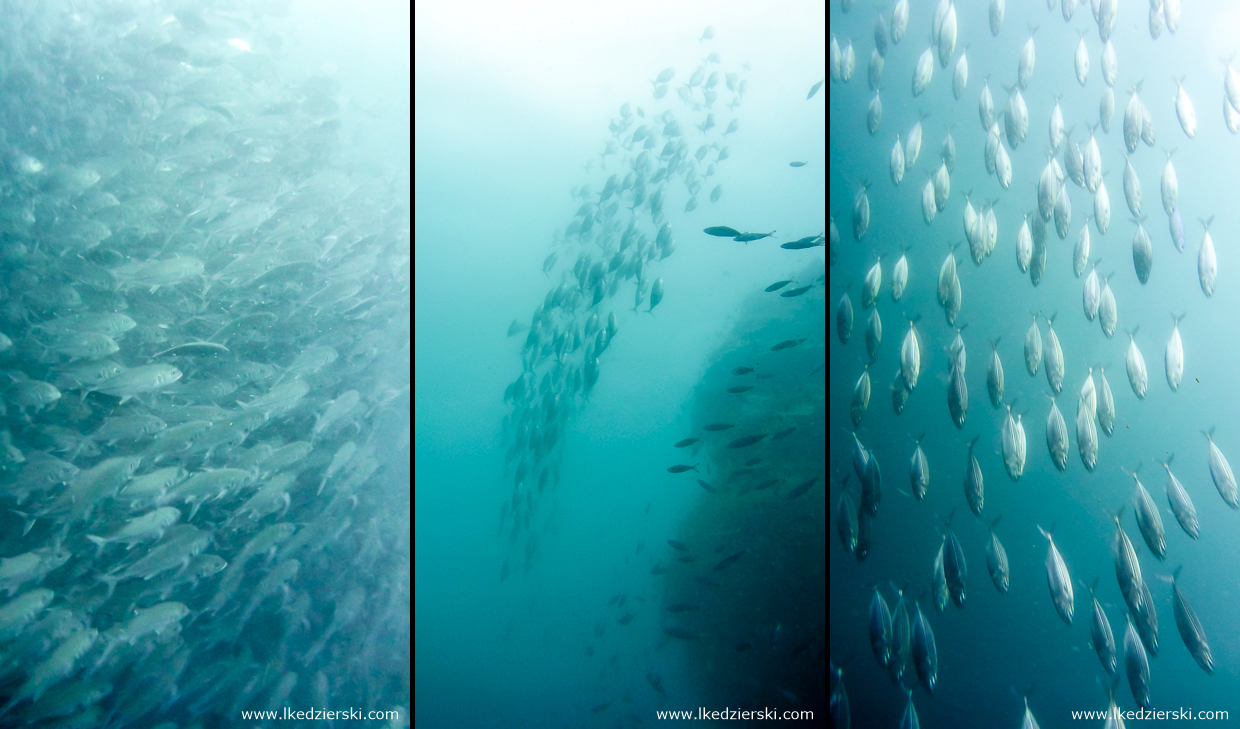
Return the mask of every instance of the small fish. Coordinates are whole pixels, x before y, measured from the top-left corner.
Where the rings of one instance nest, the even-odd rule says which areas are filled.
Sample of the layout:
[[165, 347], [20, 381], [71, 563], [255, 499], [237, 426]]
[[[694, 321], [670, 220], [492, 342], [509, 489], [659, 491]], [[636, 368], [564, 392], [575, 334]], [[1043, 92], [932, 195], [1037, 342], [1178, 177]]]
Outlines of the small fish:
[[703, 480], [699, 479], [697, 481], [702, 488], [711, 493], [718, 494], [720, 493], [720, 491]]
[[816, 483], [817, 475], [799, 484], [791, 489], [786, 496], [784, 500], [791, 500], [797, 498], [803, 494]]
[[790, 340], [786, 340], [775, 345], [771, 349], [771, 351], [778, 351], [796, 346], [806, 341], [805, 337], [800, 339]]
[[788, 284], [794, 282], [791, 280], [782, 280], [784, 281], [779, 281], [772, 284], [765, 289], [766, 292], [772, 292], [780, 289], [784, 287]]
[[807, 100], [811, 99], [818, 91], [822, 86], [825, 80], [821, 80], [812, 86], [807, 96]]
[[714, 571], [720, 571], [726, 568], [738, 560], [747, 553], [747, 550], [742, 550], [720, 560], [714, 567]]
[[755, 370], [752, 368], [741, 366], [739, 366], [733, 369], [733, 375], [742, 375], [747, 374]]
[[742, 393], [747, 391], [753, 389], [753, 386], [733, 386], [735, 387], [728, 388], [727, 392], [731, 393], [736, 394]]
[[791, 434], [797, 429], [795, 425], [793, 427], [780, 431], [772, 435], [771, 440], [777, 440], [783, 438]]
[[754, 233], [749, 233], [739, 234], [734, 237], [734, 240], [745, 243], [773, 236], [776, 231], [772, 231], [771, 233], [762, 234]]
[[711, 424], [704, 426], [704, 431], [715, 432], [726, 430], [735, 427], [734, 425], [730, 424], [725, 424], [717, 423], [715, 424]]
[[700, 440], [700, 438], [690, 438], [679, 441], [673, 446], [677, 448], [682, 448], [687, 447], [692, 445]]
[[667, 539], [667, 543], [675, 549], [679, 551], [685, 552], [689, 551], [689, 547], [681, 542], [671, 539]]
[[704, 229], [704, 232], [713, 236], [735, 238], [743, 234], [727, 226], [712, 226]]
[[795, 161], [788, 163], [790, 167], [798, 168], [806, 165], [808, 163], [801, 161], [802, 162]]
[[691, 470], [697, 471], [696, 464], [692, 466], [684, 465], [675, 465], [666, 469], [670, 473], [680, 473]]
[[759, 435], [750, 435], [739, 438], [729, 443], [728, 448], [733, 449], [746, 447], [754, 444], [766, 437], [764, 433]]

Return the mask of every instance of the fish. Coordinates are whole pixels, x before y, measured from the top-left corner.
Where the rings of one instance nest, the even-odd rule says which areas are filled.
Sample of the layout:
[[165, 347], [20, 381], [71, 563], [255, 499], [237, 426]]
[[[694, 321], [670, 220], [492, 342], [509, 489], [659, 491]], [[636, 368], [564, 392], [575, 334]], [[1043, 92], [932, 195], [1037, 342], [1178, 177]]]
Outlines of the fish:
[[1173, 392], [1177, 391], [1183, 375], [1183, 347], [1178, 327], [1179, 322], [1185, 314], [1178, 316], [1172, 314], [1173, 324], [1173, 330], [1168, 341], [1165, 354], [1165, 366], [1167, 382]]
[[932, 627], [922, 611], [919, 604], [915, 604], [916, 611], [912, 628], [911, 651], [914, 667], [920, 683], [928, 692], [933, 693], [937, 680], [938, 659], [936, 643]]
[[1195, 507], [1189, 495], [1182, 485], [1172, 472], [1170, 466], [1175, 454], [1169, 454], [1165, 461], [1157, 461], [1165, 468], [1168, 478], [1166, 491], [1169, 504], [1174, 515], [1182, 528], [1192, 539], [1196, 540], [1199, 535], [1199, 523]]
[[1213, 675], [1214, 667], [1211, 651], [1202, 625], [1191, 605], [1181, 591], [1178, 585], [1178, 578], [1182, 569], [1182, 565], [1174, 571], [1172, 579], [1173, 591], [1173, 607], [1175, 620], [1182, 639], [1191, 654], [1203, 670], [1209, 675]]
[[1108, 382], [1105, 377], [1105, 366], [1100, 371], [1100, 383], [1097, 389], [1097, 414], [1099, 425], [1109, 438], [1112, 434], [1115, 422], [1115, 411], [1114, 398]]
[[1113, 551], [1117, 580], [1126, 603], [1132, 612], [1137, 612], [1141, 605], [1141, 592], [1143, 584], [1142, 571], [1131, 543], [1122, 527], [1121, 520], [1123, 510], [1122, 508], [1113, 515], [1116, 526], [1115, 536], [1113, 540]]
[[704, 232], [712, 236], [734, 238], [742, 234], [741, 232], [726, 226], [712, 226], [704, 229]]
[[1048, 541], [1048, 549], [1046, 561], [1047, 578], [1051, 596], [1056, 609], [1060, 616], [1067, 625], [1071, 626], [1074, 606], [1072, 582], [1065, 563], [1054, 542], [1053, 536], [1039, 525], [1038, 529]]
[[[863, 189], [859, 197], [860, 202], [858, 209], [862, 211], [854, 221], [854, 235], [859, 240], [863, 237], [868, 227], [869, 221], [869, 208], [868, 197], [865, 196]], [[773, 236], [775, 231], [768, 233], [742, 233], [734, 237], [734, 240], [745, 243]]]
[[1002, 517], [1001, 515], [990, 523], [990, 540], [987, 546], [987, 566], [993, 582], [1000, 594], [1005, 595], [1009, 588], [1010, 572], [1007, 554], [995, 531], [997, 525]]
[[794, 161], [789, 163], [789, 166], [792, 167], [797, 168], [805, 166], [808, 162], [800, 161]]
[[681, 440], [674, 444], [674, 447], [678, 448], [682, 448], [690, 446], [698, 442], [701, 438], [690, 438]]
[[1236, 481], [1228, 461], [1212, 439], [1215, 427], [1211, 427], [1208, 431], [1201, 431], [1207, 438], [1209, 445], [1208, 463], [1213, 482], [1225, 503], [1233, 509], [1240, 509], [1240, 500], [1238, 500]]
[[1166, 546], [1165, 534], [1160, 514], [1148, 492], [1138, 478], [1137, 470], [1125, 471], [1134, 479], [1134, 499], [1136, 519], [1141, 533], [1147, 545], [1154, 556], [1161, 560], [1165, 558]]
[[1150, 674], [1147, 654], [1140, 638], [1135, 630], [1131, 616], [1128, 616], [1124, 641], [1126, 674], [1134, 700], [1140, 706], [1147, 709], [1151, 707], [1149, 692], [1149, 686]]
[[1004, 372], [997, 348], [1001, 338], [997, 337], [991, 341], [992, 353], [987, 372], [987, 388], [992, 407], [998, 409], [1001, 405], [1004, 389]]
[[946, 581], [945, 562], [946, 536], [944, 538], [933, 562], [932, 594], [935, 607], [940, 614], [944, 612], [947, 603], [949, 599], [949, 589]]
[[817, 482], [817, 475], [798, 484], [791, 489], [789, 491], [785, 497], [785, 500], [792, 500], [802, 495]]
[[1201, 221], [1205, 229], [1198, 257], [1198, 267], [1199, 281], [1203, 292], [1207, 298], [1213, 296], [1217, 272], [1217, 262], [1213, 242], [1208, 230], [1213, 218]]
[[946, 534], [946, 545], [943, 562], [946, 583], [952, 601], [958, 608], [963, 608], [966, 599], [967, 565], [963, 551], [953, 531], [948, 527]]
[[857, 513], [846, 490], [841, 493], [838, 503], [836, 522], [837, 532], [846, 552], [851, 555], [855, 555], [857, 545], [858, 533]]
[[805, 337], [800, 339], [786, 340], [778, 343], [771, 347], [771, 351], [778, 351], [796, 346], [806, 341]]
[[825, 80], [825, 79], [814, 84], [811, 88], [806, 98], [808, 100], [812, 98], [822, 86]]
[[697, 463], [692, 466], [686, 465], [676, 465], [672, 466], [667, 469], [668, 472], [673, 474], [680, 473], [692, 470], [696, 472], [697, 468], [696, 469]]
[[1051, 399], [1051, 406], [1046, 425], [1046, 434], [1048, 450], [1057, 469], [1062, 472], [1066, 469], [1068, 446], [1068, 436], [1065, 422], [1052, 396], [1048, 395]]
[[747, 391], [753, 389], [753, 386], [744, 385], [746, 386], [734, 386], [727, 389], [727, 392], [734, 394], [742, 393]]
[[967, 383], [962, 370], [958, 367], [953, 366], [950, 370], [947, 394], [948, 398], [949, 413], [954, 424], [958, 429], [962, 429], [967, 417], [968, 407], [968, 396]]
[[779, 281], [772, 284], [765, 289], [766, 292], [772, 292], [780, 289], [793, 282], [794, 281], [788, 280], [782, 280], [784, 281]]
[[1040, 314], [1034, 314], [1032, 323], [1026, 334], [1024, 349], [1025, 362], [1029, 376], [1036, 376], [1041, 362], [1043, 349], [1041, 333], [1036, 320]]
[[759, 434], [757, 435], [750, 435], [739, 438], [732, 441], [728, 444], [728, 448], [733, 449], [747, 447], [760, 441], [766, 437], [766, 434]]
[[1178, 210], [1178, 178], [1171, 157], [1175, 150], [1166, 152], [1167, 157], [1161, 177], [1161, 196], [1165, 212], [1170, 216]]
[[1174, 100], [1176, 113], [1181, 127], [1186, 135], [1191, 139], [1195, 136], [1197, 121], [1194, 106], [1183, 85], [1184, 77], [1176, 80], [1177, 90]]
[[1135, 342], [1135, 335], [1139, 330], [1139, 326], [1129, 331], [1130, 343], [1126, 355], [1126, 367], [1131, 386], [1138, 399], [1144, 399], [1148, 382], [1147, 372], [1144, 359]]
[[925, 433], [918, 437], [915, 450], [911, 457], [910, 466], [910, 482], [912, 493], [917, 501], [923, 501], [928, 488], [929, 482], [929, 468], [927, 458], [921, 446]]
[[799, 296], [810, 290], [813, 286], [812, 284], [788, 290], [780, 294], [781, 297], [788, 298]]
[[703, 425], [703, 430], [710, 432], [717, 432], [729, 429], [736, 426], [730, 424], [718, 423]]
[[721, 571], [737, 561], [747, 553], [748, 549], [743, 549], [719, 560], [714, 567], [714, 571]]
[[1003, 456], [1005, 467], [1013, 482], [1018, 482], [1024, 470], [1026, 454], [1026, 437], [1020, 413], [1013, 422], [1010, 403], [1007, 408], [1007, 416], [1004, 423], [1002, 432]]
[[1057, 395], [1062, 391], [1064, 372], [1064, 356], [1058, 338], [1054, 331], [1053, 324], [1057, 314], [1053, 314], [1047, 319], [1048, 327], [1044, 351], [1046, 359], [1045, 370], [1047, 375], [1047, 379], [1053, 393]]
[[1116, 647], [1111, 627], [1105, 611], [1096, 596], [1097, 578], [1092, 585], [1088, 587], [1091, 597], [1093, 610], [1091, 624], [1091, 641], [1098, 657], [1108, 675], [1115, 676], [1118, 669]]
[[877, 660], [885, 669], [889, 665], [891, 658], [892, 624], [891, 613], [886, 601], [875, 586], [869, 608], [869, 619], [868, 623], [871, 646]]

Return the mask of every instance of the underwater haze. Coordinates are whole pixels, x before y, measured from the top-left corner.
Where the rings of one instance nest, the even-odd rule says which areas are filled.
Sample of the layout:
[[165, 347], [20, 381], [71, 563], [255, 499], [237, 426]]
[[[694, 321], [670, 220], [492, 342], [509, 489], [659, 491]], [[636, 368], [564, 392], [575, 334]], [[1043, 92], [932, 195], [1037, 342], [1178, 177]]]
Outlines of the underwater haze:
[[562, 727], [651, 725], [661, 710], [771, 710], [825, 712], [825, 236], [824, 103], [825, 20], [821, 4], [780, 1], [757, 13], [743, 4], [633, 2], [621, 8], [565, 3], [522, 4], [420, 4], [415, 10], [415, 279], [416, 721], [430, 727]]
[[893, 4], [831, 3], [832, 416], [831, 658], [834, 726], [1016, 726], [1034, 716], [1042, 726], [1101, 725], [1111, 699], [1131, 727], [1236, 718], [1240, 644], [1234, 606], [1240, 594], [1240, 512], [1230, 460], [1240, 455], [1235, 325], [1240, 303], [1234, 240], [1240, 231], [1231, 178], [1240, 158], [1240, 76], [1235, 65], [1240, 9], [1228, 2], [903, 1]]

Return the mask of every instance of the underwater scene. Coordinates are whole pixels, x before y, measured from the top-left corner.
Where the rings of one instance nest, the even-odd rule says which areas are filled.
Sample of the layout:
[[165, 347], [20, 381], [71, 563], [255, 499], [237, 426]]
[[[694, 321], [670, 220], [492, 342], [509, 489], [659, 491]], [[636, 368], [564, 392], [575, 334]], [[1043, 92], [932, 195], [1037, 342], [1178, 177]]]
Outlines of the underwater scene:
[[1230, 460], [1240, 457], [1240, 382], [1233, 374], [1240, 295], [1235, 241], [1240, 229], [1230, 176], [1240, 160], [1240, 4], [1170, 0], [899, 0], [889, 3], [830, 3], [831, 386], [831, 719], [833, 727], [1160, 726], [1236, 721], [1240, 680], [1240, 567], [1240, 498]]
[[415, 394], [415, 721], [425, 727], [641, 727], [672, 720], [815, 725], [826, 715], [826, 424], [825, 17], [822, 4], [778, 1], [759, 14], [751, 8], [638, 2], [619, 13], [575, 4], [420, 6], [415, 10], [414, 144]]

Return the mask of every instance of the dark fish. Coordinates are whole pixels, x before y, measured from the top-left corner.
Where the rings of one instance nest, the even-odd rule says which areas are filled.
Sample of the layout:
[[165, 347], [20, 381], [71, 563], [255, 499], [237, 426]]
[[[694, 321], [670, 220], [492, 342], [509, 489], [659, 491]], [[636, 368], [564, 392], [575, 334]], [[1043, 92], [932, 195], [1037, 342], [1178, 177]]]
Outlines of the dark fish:
[[764, 433], [757, 435], [750, 435], [739, 438], [729, 443], [728, 448], [742, 448], [756, 443], [766, 437]]
[[800, 250], [825, 245], [825, 239], [822, 233], [814, 236], [810, 236], [786, 243], [781, 245], [781, 248], [792, 250]]
[[663, 632], [672, 637], [684, 640], [700, 640], [701, 634], [681, 628], [673, 627], [663, 627]]
[[678, 604], [670, 605], [665, 609], [670, 612], [677, 613], [700, 610], [700, 605], [682, 603]]
[[806, 165], [808, 163], [804, 162], [799, 162], [795, 161], [789, 163], [790, 168], [791, 167], [798, 168]]
[[626, 613], [617, 619], [618, 624], [623, 625], [627, 625], [634, 619], [635, 615], [630, 613]]
[[696, 480], [702, 487], [704, 489], [711, 493], [717, 494], [721, 493], [719, 491], [708, 483], [700, 479]]
[[684, 465], [675, 465], [666, 469], [670, 473], [680, 473], [691, 470], [697, 472], [696, 464], [692, 466]]
[[786, 291], [780, 294], [781, 297], [788, 298], [796, 297], [805, 293], [812, 288], [812, 284], [806, 286], [800, 287]]
[[667, 543], [675, 549], [686, 553], [689, 549], [686, 545], [676, 540], [668, 539]]
[[807, 96], [807, 100], [812, 99], [812, 98], [822, 86], [825, 80], [820, 81], [813, 85], [809, 92]]
[[777, 231], [773, 231], [766, 234], [750, 233], [739, 234], [734, 237], [735, 241], [746, 243], [772, 236]]
[[754, 371], [753, 368], [746, 367], [742, 366], [739, 366], [733, 369], [733, 375], [742, 375], [747, 374]]
[[803, 494], [816, 483], [817, 478], [816, 474], [814, 477], [794, 487], [790, 490], [785, 498], [789, 500], [793, 499]]
[[772, 292], [784, 287], [788, 284], [794, 282], [791, 280], [783, 280], [772, 284], [764, 289], [767, 292]]
[[704, 426], [704, 430], [712, 432], [716, 432], [726, 430], [735, 427], [734, 425], [730, 424], [718, 424], [711, 424]]
[[771, 347], [771, 351], [777, 351], [793, 347], [807, 340], [804, 338], [791, 340], [786, 340]]
[[727, 392], [731, 393], [736, 394], [742, 393], [747, 391], [753, 389], [753, 386], [736, 386], [728, 388]]
[[759, 464], [764, 460], [760, 457], [756, 457], [751, 459], [750, 459], [743, 464], [746, 467], [750, 467], [755, 466]]
[[759, 491], [764, 490], [777, 483], [778, 483], [778, 479], [771, 479], [760, 484], [754, 487], [754, 491], [755, 490]]
[[772, 435], [772, 440], [777, 440], [785, 437], [793, 433], [797, 428], [794, 426], [787, 429], [778, 432]]
[[734, 238], [737, 236], [741, 235], [741, 233], [729, 227], [723, 226], [712, 226], [704, 229], [704, 232], [710, 235], [720, 237], [727, 237]]
[[678, 441], [673, 447], [679, 448], [683, 448], [692, 445], [700, 440], [700, 438], [691, 438]]
[[722, 570], [734, 563], [747, 553], [747, 550], [742, 550], [720, 560], [713, 568], [716, 572]]

